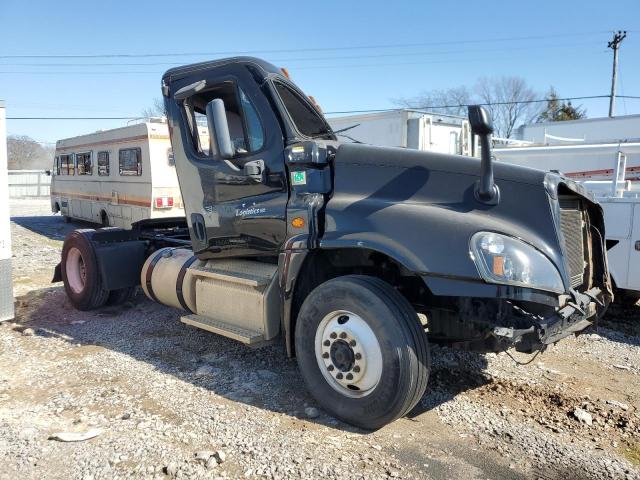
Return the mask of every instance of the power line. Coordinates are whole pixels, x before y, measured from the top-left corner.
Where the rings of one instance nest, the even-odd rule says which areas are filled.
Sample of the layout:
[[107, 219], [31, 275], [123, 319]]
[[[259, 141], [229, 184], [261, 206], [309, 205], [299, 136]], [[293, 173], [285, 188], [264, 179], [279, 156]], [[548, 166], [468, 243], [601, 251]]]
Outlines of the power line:
[[[376, 63], [352, 64], [337, 64], [290, 66], [289, 71], [309, 70], [338, 69], [369, 67], [393, 67], [417, 65], [424, 65], [445, 64], [460, 63], [461, 59], [441, 59], [439, 60], [413, 61], [399, 62]], [[82, 75], [86, 76], [97, 75], [159, 75], [163, 73], [161, 70], [123, 70], [101, 71], [73, 71], [65, 70], [43, 71], [35, 71], [19, 70], [17, 71], [0, 71], [0, 75]], [[486, 57], [480, 58], [472, 58], [462, 60], [466, 63], [475, 62], [486, 62]], [[500, 60], [518, 59], [522, 59], [522, 55], [516, 55], [512, 56], [500, 56]]]
[[465, 40], [393, 44], [362, 45], [352, 46], [341, 46], [306, 48], [284, 49], [276, 49], [233, 51], [203, 52], [146, 53], [135, 54], [131, 53], [85, 54], [22, 54], [0, 55], [0, 58], [116, 58], [140, 58], [163, 57], [196, 56], [241, 55], [266, 54], [277, 53], [334, 51], [391, 48], [403, 48], [425, 46], [464, 44], [474, 44], [528, 40], [537, 40], [553, 38], [560, 38], [586, 36], [609, 33], [608, 31], [594, 31], [590, 32], [584, 32], [544, 35]]
[[[559, 47], [568, 48], [579, 46], [583, 47], [590, 45], [583, 42], [577, 43], [565, 43], [559, 46], [554, 44], [536, 45], [513, 47], [512, 46], [486, 49], [441, 50], [422, 52], [405, 52], [335, 56], [283, 58], [279, 59], [271, 59], [268, 61], [282, 63], [286, 62], [328, 60], [338, 60], [368, 58], [413, 57], [473, 53], [501, 52], [505, 51], [522, 50], [528, 50], [552, 48], [556, 51]], [[36, 63], [0, 63], [2, 67], [10, 66], [43, 67], [49, 67], [53, 66], [57, 67], [118, 66], [177, 66], [185, 64], [181, 62], [156, 62], [134, 63], [128, 62], [124, 63], [120, 62], [116, 63], [111, 62], [107, 63], [85, 62], [77, 63], [45, 63], [40, 62]], [[594, 41], [593, 45], [597, 45]]]
[[[550, 99], [546, 98], [544, 99], [524, 100], [520, 101], [460, 104], [440, 105], [428, 105], [408, 108], [411, 110], [431, 110], [449, 108], [455, 108], [468, 107], [471, 105], [494, 106], [499, 105], [525, 104], [546, 102]], [[90, 117], [74, 116], [64, 117], [12, 116], [8, 116], [6, 120], [129, 120], [142, 118], [138, 115], [134, 116]], [[333, 114], [366, 113], [404, 110], [404, 108], [387, 108], [385, 109], [351, 110], [347, 111], [338, 111], [324, 112], [328, 115]], [[592, 96], [582, 96], [558, 98], [557, 101], [583, 100], [592, 99], [609, 98], [609, 95], [596, 95]], [[620, 98], [635, 99], [640, 99], [640, 96], [625, 95], [627, 96], [617, 96]]]

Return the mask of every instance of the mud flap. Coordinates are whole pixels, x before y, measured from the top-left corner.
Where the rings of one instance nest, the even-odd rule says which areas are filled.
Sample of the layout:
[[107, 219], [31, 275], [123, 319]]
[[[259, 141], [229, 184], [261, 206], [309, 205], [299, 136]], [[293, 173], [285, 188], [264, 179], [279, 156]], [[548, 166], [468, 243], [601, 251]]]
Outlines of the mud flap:
[[61, 264], [59, 263], [55, 266], [53, 278], [52, 277], [51, 283], [55, 283], [62, 282], [61, 268]]

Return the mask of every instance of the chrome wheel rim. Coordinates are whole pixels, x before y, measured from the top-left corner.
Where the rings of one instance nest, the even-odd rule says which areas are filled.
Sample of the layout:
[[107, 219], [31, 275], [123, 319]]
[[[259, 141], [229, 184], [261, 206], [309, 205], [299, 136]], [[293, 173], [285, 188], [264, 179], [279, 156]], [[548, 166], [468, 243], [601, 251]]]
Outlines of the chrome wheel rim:
[[83, 257], [79, 249], [75, 247], [73, 247], [68, 250], [65, 268], [66, 269], [67, 283], [73, 292], [79, 294], [84, 290], [86, 279], [86, 269]]
[[317, 328], [315, 339], [315, 353], [319, 368], [329, 385], [343, 395], [354, 398], [362, 397], [371, 393], [378, 384], [382, 376], [382, 354], [379, 342], [370, 326], [359, 316], [351, 312], [341, 310], [332, 312], [324, 317]]

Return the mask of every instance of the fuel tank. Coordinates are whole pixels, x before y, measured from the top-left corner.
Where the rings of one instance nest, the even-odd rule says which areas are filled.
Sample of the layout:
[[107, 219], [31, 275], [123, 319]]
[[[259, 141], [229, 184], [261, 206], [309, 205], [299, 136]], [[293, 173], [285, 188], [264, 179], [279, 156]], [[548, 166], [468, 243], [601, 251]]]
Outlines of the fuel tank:
[[196, 258], [191, 250], [187, 249], [166, 247], [157, 251], [148, 257], [143, 266], [141, 273], [141, 285], [147, 297], [157, 302], [187, 311], [196, 312], [196, 277], [188, 267], [202, 267], [206, 262]]

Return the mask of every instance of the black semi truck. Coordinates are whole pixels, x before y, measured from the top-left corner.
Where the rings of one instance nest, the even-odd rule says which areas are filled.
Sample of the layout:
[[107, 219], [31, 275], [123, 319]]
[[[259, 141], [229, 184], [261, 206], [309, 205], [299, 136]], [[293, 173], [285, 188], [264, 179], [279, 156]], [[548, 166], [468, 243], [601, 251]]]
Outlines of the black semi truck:
[[598, 204], [584, 188], [559, 174], [492, 162], [490, 145], [491, 123], [482, 107], [469, 108], [470, 125], [480, 141], [482, 159], [339, 142], [317, 106], [276, 67], [256, 58], [238, 57], [174, 68], [164, 74], [161, 85], [186, 218], [145, 220], [128, 229], [75, 230], [66, 238], [54, 280], [63, 282], [72, 304], [83, 311], [127, 300], [140, 285], [150, 299], [185, 310], [182, 322], [256, 346], [281, 338], [288, 355], [295, 356], [308, 389], [326, 411], [351, 424], [373, 430], [406, 414], [424, 395], [430, 368], [429, 341], [480, 351], [535, 351], [592, 325], [604, 312], [613, 298], [606, 260], [603, 214]]

